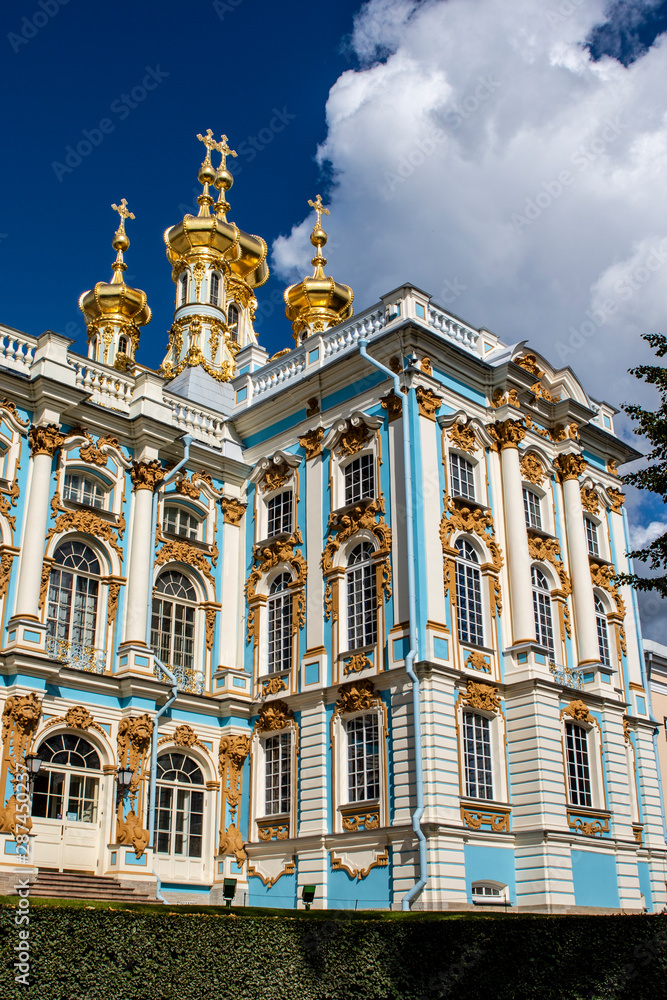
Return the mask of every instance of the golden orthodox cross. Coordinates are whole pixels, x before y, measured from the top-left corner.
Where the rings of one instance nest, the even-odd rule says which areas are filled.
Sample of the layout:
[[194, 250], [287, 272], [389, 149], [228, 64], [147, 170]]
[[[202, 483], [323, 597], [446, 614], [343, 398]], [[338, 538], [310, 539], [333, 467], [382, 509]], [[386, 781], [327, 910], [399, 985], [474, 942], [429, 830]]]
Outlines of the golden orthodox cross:
[[237, 158], [237, 152], [231, 149], [228, 144], [227, 136], [223, 134], [221, 137], [221, 142], [215, 144], [214, 148], [221, 153], [222, 158], [221, 165], [221, 169], [226, 169], [226, 157], [230, 155]]
[[309, 199], [308, 204], [317, 212], [317, 227], [321, 229], [321, 218], [322, 214], [326, 215], [330, 215], [330, 210], [322, 205], [321, 195], [318, 194], [315, 201]]
[[112, 204], [112, 210], [117, 211], [120, 216], [120, 222], [119, 231], [124, 234], [125, 232], [125, 221], [128, 217], [131, 221], [135, 219], [135, 215], [127, 209], [127, 202], [125, 198], [123, 198], [119, 206]]

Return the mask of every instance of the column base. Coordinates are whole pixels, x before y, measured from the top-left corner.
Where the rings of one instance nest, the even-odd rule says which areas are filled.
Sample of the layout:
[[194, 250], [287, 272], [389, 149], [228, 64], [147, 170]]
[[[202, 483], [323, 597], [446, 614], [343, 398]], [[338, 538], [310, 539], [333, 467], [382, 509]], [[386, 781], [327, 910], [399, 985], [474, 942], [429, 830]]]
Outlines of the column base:
[[47, 654], [47, 625], [32, 616], [16, 616], [10, 620], [6, 627], [6, 640], [2, 651], [6, 652], [19, 649], [35, 653]]
[[154, 861], [152, 849], [148, 848], [137, 858], [136, 853], [131, 844], [107, 844], [108, 853], [105, 874], [119, 879], [128, 879], [140, 882], [155, 882], [155, 877], [153, 873]]
[[241, 699], [252, 700], [252, 676], [241, 669], [228, 667], [220, 665], [214, 672], [212, 679], [213, 695], [233, 696]]
[[153, 676], [156, 674], [155, 655], [151, 649], [144, 644], [137, 642], [125, 642], [120, 645], [118, 651], [118, 668], [115, 676], [120, 676], [124, 674], [141, 674]]

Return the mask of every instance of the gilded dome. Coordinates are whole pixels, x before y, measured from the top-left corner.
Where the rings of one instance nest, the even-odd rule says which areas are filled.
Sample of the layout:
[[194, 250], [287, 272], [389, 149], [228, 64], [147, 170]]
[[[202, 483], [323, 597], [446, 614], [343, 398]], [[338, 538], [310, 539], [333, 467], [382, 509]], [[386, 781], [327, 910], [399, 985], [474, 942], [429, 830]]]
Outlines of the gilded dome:
[[130, 242], [125, 232], [125, 218], [134, 219], [134, 215], [126, 209], [127, 201], [123, 198], [120, 207], [113, 205], [112, 209], [119, 212], [122, 220], [111, 244], [118, 254], [112, 266], [113, 276], [110, 282], [98, 282], [93, 289], [85, 292], [79, 297], [79, 307], [84, 314], [87, 323], [99, 325], [104, 319], [113, 317], [138, 327], [148, 324], [151, 319], [151, 311], [147, 303], [146, 292], [124, 284], [123, 273], [127, 267], [123, 260], [123, 253], [128, 249]]
[[313, 275], [287, 288], [284, 294], [286, 305], [286, 316], [291, 321], [295, 339], [298, 343], [306, 330], [313, 333], [320, 332], [339, 324], [353, 315], [353, 292], [351, 288], [325, 275], [323, 269], [327, 262], [320, 251], [327, 241], [327, 235], [321, 225], [321, 214], [329, 215], [329, 210], [323, 207], [319, 193], [315, 201], [310, 200], [309, 205], [314, 208], [317, 214], [317, 220], [310, 238], [312, 243], [316, 248], [316, 253], [311, 262], [315, 269]]
[[[241, 279], [251, 288], [259, 287], [268, 279], [269, 271], [266, 261], [268, 251], [266, 243], [261, 237], [245, 233], [232, 222], [228, 222], [226, 217], [230, 207], [225, 197], [233, 182], [233, 177], [226, 167], [226, 157], [238, 155], [227, 145], [227, 137], [223, 135], [221, 143], [213, 140], [210, 128], [205, 136], [197, 135], [207, 148], [206, 156], [198, 175], [204, 190], [197, 200], [200, 207], [198, 216], [186, 215], [182, 221], [166, 230], [164, 236], [168, 258], [173, 265], [179, 261], [201, 256], [210, 259], [221, 257], [224, 262], [224, 270]], [[221, 152], [221, 163], [216, 171], [211, 162], [211, 150]], [[208, 191], [213, 185], [219, 193], [216, 204]]]

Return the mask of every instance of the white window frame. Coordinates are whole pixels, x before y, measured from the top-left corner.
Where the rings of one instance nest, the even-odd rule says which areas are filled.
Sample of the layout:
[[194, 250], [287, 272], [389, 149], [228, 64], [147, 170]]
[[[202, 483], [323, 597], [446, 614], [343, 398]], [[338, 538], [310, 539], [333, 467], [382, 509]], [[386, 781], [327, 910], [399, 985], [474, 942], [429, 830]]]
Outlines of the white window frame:
[[[269, 821], [273, 824], [288, 826], [290, 836], [294, 836], [295, 830], [297, 787], [297, 765], [298, 730], [293, 723], [279, 730], [256, 733], [251, 742], [251, 790], [252, 812], [252, 840], [258, 842], [257, 824]], [[270, 814], [266, 814], [266, 741], [272, 737], [290, 734], [290, 812]]]
[[[221, 295], [221, 274], [216, 270], [210, 271], [209, 280], [209, 296], [208, 294], [209, 303], [215, 307], [220, 307]], [[215, 298], [214, 295], [214, 287], [215, 289]]]
[[[363, 806], [372, 803], [376, 803], [380, 800], [381, 784], [381, 761], [382, 751], [381, 740], [382, 734], [381, 721], [377, 711], [372, 711], [346, 716], [344, 720], [347, 798], [346, 804]], [[350, 776], [351, 750], [353, 745], [350, 732], [351, 727], [359, 728], [360, 722], [365, 731], [367, 719], [374, 723], [377, 746], [377, 795], [365, 795], [361, 798], [352, 798], [352, 791], [350, 787]], [[365, 751], [366, 741], [364, 737], [364, 748], [363, 759], [367, 762], [368, 756]], [[367, 778], [364, 782], [364, 794], [368, 789]]]
[[[597, 591], [594, 591], [594, 600], [596, 623], [596, 629], [598, 640], [598, 647], [600, 655], [600, 662], [609, 667], [614, 667], [612, 637], [613, 633], [610, 629], [608, 618], [609, 612], [605, 600], [599, 595]], [[606, 647], [607, 659], [603, 659], [602, 647], [604, 643]], [[604, 642], [601, 633], [601, 623], [603, 624], [604, 630]]]
[[[331, 469], [332, 509], [339, 510], [347, 506], [346, 500], [345, 471], [354, 460], [366, 455], [371, 456], [373, 464], [374, 486], [374, 493], [372, 499], [377, 499], [380, 495], [380, 465], [378, 461], [378, 447], [377, 436], [373, 430], [369, 430], [369, 439], [363, 447], [353, 455], [340, 458], [332, 457]], [[334, 456], [337, 451], [334, 447]]]
[[178, 297], [177, 308], [186, 305], [188, 301], [189, 287], [189, 275], [186, 269], [179, 277], [178, 290]]
[[[294, 792], [292, 768], [293, 746], [292, 730], [286, 729], [276, 733], [271, 733], [263, 737], [262, 744], [264, 756], [264, 770], [263, 793], [264, 803], [263, 818], [283, 817], [290, 816]], [[269, 744], [276, 744], [278, 752], [277, 756], [279, 764], [278, 773], [280, 779], [285, 772], [289, 777], [289, 784], [287, 796], [287, 808], [268, 809], [268, 755]], [[279, 779], [278, 787], [278, 805], [283, 806], [282, 784]], [[273, 751], [273, 745], [269, 748]]]
[[[449, 481], [449, 490], [452, 497], [477, 503], [481, 503], [479, 497], [481, 496], [478, 469], [480, 464], [468, 455], [455, 450], [450, 450], [449, 455], [448, 471]], [[473, 495], [455, 490], [454, 471], [455, 459], [457, 468], [463, 463], [470, 468]], [[461, 477], [457, 473], [457, 479], [461, 482]], [[469, 488], [470, 484], [465, 484]]]
[[[485, 804], [508, 803], [508, 777], [506, 765], [506, 752], [505, 745], [506, 737], [504, 716], [501, 711], [494, 713], [472, 708], [463, 704], [463, 700], [460, 696], [457, 705], [456, 717], [458, 734], [460, 795], [465, 801], [480, 803], [480, 808]], [[470, 713], [488, 719], [489, 729], [491, 756], [493, 798], [473, 798], [467, 794], [465, 759], [465, 738], [464, 713]]]
[[[477, 562], [467, 560], [459, 554], [453, 559], [454, 565], [456, 604], [456, 632], [458, 644], [480, 648], [487, 648], [485, 644], [488, 631], [488, 611], [486, 597], [485, 576], [481, 568], [484, 558], [480, 553], [478, 547], [468, 535], [461, 535], [454, 540], [454, 549], [462, 542], [467, 543], [477, 556]], [[479, 593], [481, 621], [481, 638], [477, 635], [474, 640], [462, 638], [460, 630], [461, 610], [459, 579], [459, 567], [470, 567], [476, 569], [479, 581]], [[468, 630], [470, 635], [470, 624], [468, 620]]]
[[[154, 568], [152, 598], [174, 600], [178, 601], [178, 598], [173, 598], [156, 591], [157, 581], [166, 573], [170, 571], [181, 574], [194, 589], [196, 595], [195, 600], [193, 656], [193, 664], [192, 669], [196, 672], [201, 672], [204, 686], [204, 694], [208, 692], [209, 681], [207, 667], [207, 651], [205, 645], [205, 613], [202, 603], [206, 601], [208, 596], [199, 580], [179, 563], [170, 562]], [[150, 620], [152, 633], [152, 600], [151, 602]]]
[[[509, 888], [506, 884], [487, 879], [478, 881], [471, 883], [471, 900], [474, 905], [495, 906], [505, 906], [510, 903]], [[478, 895], [475, 894], [475, 889], [487, 889], [492, 890], [490, 894], [486, 896], [482, 894]]]
[[[340, 621], [341, 630], [340, 637], [341, 641], [340, 648], [345, 651], [353, 651], [377, 645], [382, 623], [381, 610], [377, 602], [377, 566], [373, 559], [376, 549], [374, 544], [365, 535], [360, 535], [349, 541], [345, 552], [344, 571], [340, 581], [339, 602], [341, 608]], [[350, 609], [348, 588], [349, 584], [349, 578], [358, 566], [363, 572], [370, 568], [370, 574], [371, 580], [375, 587], [375, 604], [373, 609], [375, 617], [375, 638], [372, 642], [351, 646], [349, 635], [349, 625]], [[370, 555], [358, 563], [349, 566], [349, 560], [352, 554], [360, 545], [366, 545], [370, 547]]]
[[[79, 577], [97, 582], [97, 589], [94, 628], [94, 640], [92, 644], [82, 643], [76, 643], [72, 637], [72, 630], [74, 626], [74, 609], [73, 604], [70, 610], [68, 625], [69, 630], [68, 638], [61, 641], [95, 649], [104, 649], [106, 645], [106, 633], [103, 622], [103, 610], [106, 605], [108, 588], [103, 582], [106, 575], [105, 570], [105, 553], [101, 553], [96, 547], [90, 544], [90, 539], [86, 537], [66, 536], [59, 540], [54, 549], [49, 576], [49, 581], [44, 609], [44, 620], [48, 626], [50, 621], [49, 614], [51, 591], [51, 577], [54, 572], [71, 573], [75, 578]], [[72, 569], [55, 562], [56, 553], [69, 543], [77, 543], [88, 549], [94, 554], [99, 566], [99, 574], [90, 573], [83, 570]], [[54, 633], [47, 633], [58, 641], [58, 620], [61, 601], [57, 605]], [[72, 591], [72, 598], [74, 603], [76, 587]], [[58, 592], [62, 596], [62, 587]]]
[[[93, 510], [108, 510], [111, 490], [108, 484], [99, 477], [89, 472], [73, 467], [64, 469], [62, 492], [62, 497], [65, 502], [80, 504]], [[86, 484], [90, 484], [102, 494], [102, 504], [89, 503], [84, 499], [68, 495], [70, 488], [68, 481], [73, 477], [78, 477], [81, 481], [81, 496], [84, 495]]]
[[[264, 537], [268, 538], [280, 534], [292, 534], [295, 529], [295, 495], [293, 489], [289, 488], [275, 491], [265, 498], [265, 533]], [[284, 509], [285, 507], [284, 498], [289, 497], [290, 519], [290, 525], [288, 529], [281, 527], [279, 531], [273, 530], [271, 526], [271, 505], [280, 500], [282, 509], [281, 520], [284, 519]]]
[[[606, 801], [602, 771], [601, 737], [599, 727], [596, 721], [588, 722], [573, 719], [565, 714], [562, 721], [562, 741], [563, 763], [567, 804], [569, 811], [575, 813], [579, 810], [593, 809], [606, 810]], [[591, 801], [590, 806], [576, 804], [572, 802], [568, 767], [566, 727], [568, 723], [578, 726], [586, 733]]]
[[[377, 493], [377, 463], [373, 452], [366, 450], [355, 455], [340, 468], [343, 476], [343, 496], [344, 506], [356, 503], [366, 499], [374, 499]], [[358, 496], [348, 499], [348, 474], [351, 475], [352, 469], [357, 463], [369, 466], [372, 474], [372, 491], [368, 492], [363, 488], [364, 478], [363, 470], [359, 475], [359, 483]]]
[[[375, 703], [368, 710], [351, 713], [335, 713], [331, 725], [332, 751], [334, 760], [333, 773], [334, 813], [334, 832], [343, 833], [342, 814], [357, 808], [360, 814], [368, 811], [378, 812], [380, 825], [384, 826], [387, 821], [387, 740], [386, 715], [383, 704]], [[347, 723], [357, 718], [367, 716], [372, 714], [377, 715], [379, 759], [379, 795], [377, 799], [350, 800], [349, 791], [348, 762], [348, 744]]]
[[[600, 544], [600, 534], [599, 530], [600, 526], [599, 522], [586, 514], [584, 516], [584, 523], [587, 547], [588, 555], [593, 558], [603, 558], [602, 553], [602, 548]], [[595, 543], [591, 546], [591, 537]], [[593, 548], [597, 548], [597, 551], [592, 551]]]
[[[554, 611], [554, 604], [551, 594], [552, 588], [552, 581], [549, 574], [541, 565], [533, 564], [531, 568], [531, 591], [536, 638], [538, 645], [547, 650], [549, 655], [555, 660], [557, 649], [557, 621]], [[541, 630], [538, 626], [538, 609], [541, 602], [548, 601], [549, 618], [551, 637], [551, 645], [542, 641], [539, 634]], [[543, 589], [536, 584], [533, 578], [533, 573], [539, 573], [546, 582], [547, 588]]]
[[[266, 653], [266, 674], [283, 673], [291, 670], [294, 664], [294, 591], [289, 585], [291, 581], [291, 573], [284, 571], [275, 575], [269, 590], [266, 606], [266, 628], [267, 632]], [[289, 609], [289, 662], [285, 665], [281, 654], [279, 661], [280, 665], [275, 667], [270, 658], [271, 652], [271, 619], [278, 604]], [[287, 581], [280, 591], [273, 592], [274, 584], [286, 577]], [[285, 616], [281, 610], [281, 620]], [[279, 630], [282, 634], [283, 628]]]
[[[542, 509], [542, 496], [533, 488], [524, 484], [522, 490], [525, 517], [527, 529], [530, 530], [544, 531], [544, 521]], [[537, 518], [540, 523], [534, 523], [535, 519], [535, 512], [532, 507], [537, 507]], [[531, 506], [531, 499], [533, 502]]]
[[[166, 532], [175, 537], [181, 538], [187, 541], [201, 541], [203, 522], [199, 512], [172, 498], [172, 495], [168, 495], [163, 501], [161, 527], [163, 532]], [[167, 513], [168, 509], [177, 510], [177, 521], [184, 515], [192, 518], [197, 522], [196, 533], [193, 538], [188, 534], [172, 530], [166, 527]]]

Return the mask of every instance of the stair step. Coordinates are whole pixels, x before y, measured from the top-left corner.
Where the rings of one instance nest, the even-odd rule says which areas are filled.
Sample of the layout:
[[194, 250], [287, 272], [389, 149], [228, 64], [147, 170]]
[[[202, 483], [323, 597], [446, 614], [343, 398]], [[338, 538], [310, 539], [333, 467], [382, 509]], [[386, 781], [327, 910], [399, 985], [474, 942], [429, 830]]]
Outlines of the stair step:
[[125, 902], [155, 903], [157, 901], [147, 891], [122, 886], [118, 880], [112, 876], [99, 876], [87, 873], [44, 871], [40, 870], [37, 877], [30, 885], [31, 895], [37, 898], [48, 898], [115, 901], [120, 903]]

